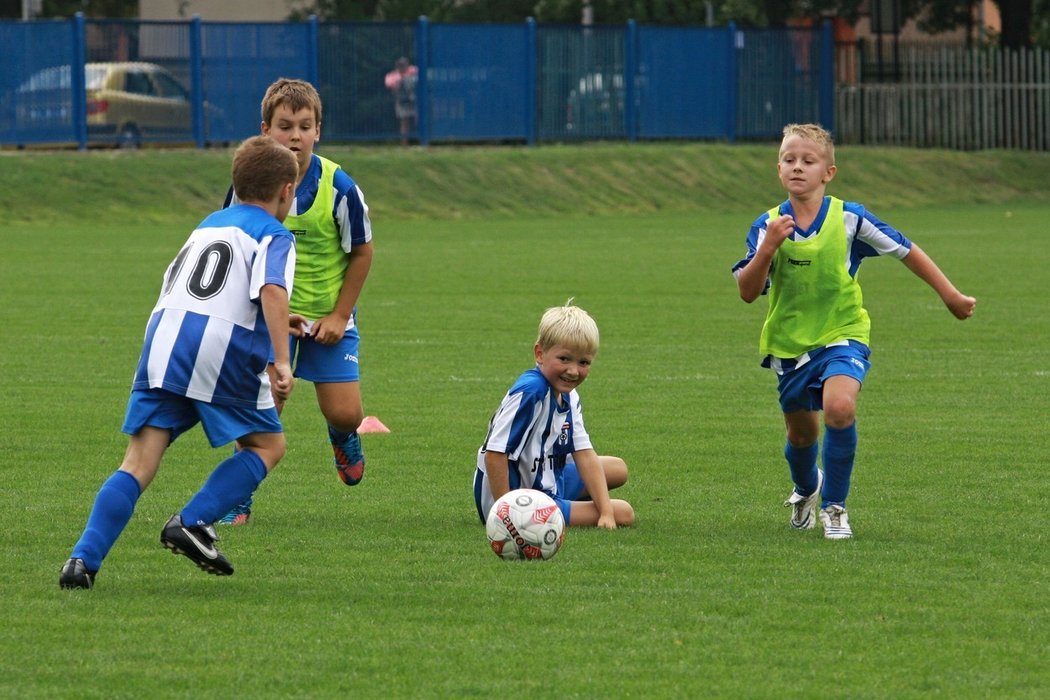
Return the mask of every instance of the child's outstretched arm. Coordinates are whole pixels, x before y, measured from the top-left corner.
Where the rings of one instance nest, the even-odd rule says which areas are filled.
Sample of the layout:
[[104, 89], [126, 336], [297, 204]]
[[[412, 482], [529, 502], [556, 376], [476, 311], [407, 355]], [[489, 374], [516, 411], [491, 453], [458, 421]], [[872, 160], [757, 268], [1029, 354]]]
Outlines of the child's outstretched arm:
[[902, 260], [905, 266], [937, 292], [944, 303], [957, 319], [964, 320], [972, 316], [976, 302], [976, 298], [965, 295], [958, 290], [925, 252], [917, 245], [913, 243], [910, 252]]
[[279, 404], [286, 400], [291, 393], [294, 383], [290, 363], [288, 336], [290, 332], [289, 321], [289, 303], [287, 291], [284, 287], [274, 284], [265, 284], [260, 291], [260, 300], [274, 352], [274, 372], [271, 376], [272, 388], [275, 399]]
[[595, 526], [602, 528], [615, 529], [617, 525], [615, 515], [606, 480], [605, 474], [597, 454], [593, 449], [584, 449], [573, 453], [573, 457], [580, 476], [598, 512], [598, 520]]

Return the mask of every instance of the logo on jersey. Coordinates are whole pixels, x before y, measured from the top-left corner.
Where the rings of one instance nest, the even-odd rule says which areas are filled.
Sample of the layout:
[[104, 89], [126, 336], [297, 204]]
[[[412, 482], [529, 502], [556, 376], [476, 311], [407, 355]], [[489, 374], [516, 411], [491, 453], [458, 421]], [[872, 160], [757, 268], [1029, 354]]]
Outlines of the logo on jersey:
[[308, 233], [306, 229], [289, 229], [292, 234], [297, 238], [304, 236]]
[[344, 361], [350, 361], [348, 362], [358, 363], [358, 356], [348, 353], [344, 354]]
[[568, 443], [569, 436], [569, 432], [571, 427], [570, 423], [567, 421], [563, 423], [563, 424], [558, 440], [559, 443], [563, 445]]
[[798, 266], [809, 266], [812, 262], [809, 260], [799, 260], [788, 258], [788, 262], [793, 265]]

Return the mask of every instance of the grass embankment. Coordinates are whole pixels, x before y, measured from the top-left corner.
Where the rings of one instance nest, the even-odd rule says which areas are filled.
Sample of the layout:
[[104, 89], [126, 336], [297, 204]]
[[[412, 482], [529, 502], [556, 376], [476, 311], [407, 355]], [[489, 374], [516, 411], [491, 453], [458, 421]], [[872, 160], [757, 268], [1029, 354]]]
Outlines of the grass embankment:
[[[648, 143], [644, 144], [591, 144], [578, 146], [393, 148], [372, 146], [324, 148], [320, 152], [342, 163], [363, 189], [375, 220], [506, 218], [640, 214], [652, 212], [751, 212], [778, 200], [783, 194], [774, 174], [775, 144]], [[138, 152], [105, 151], [73, 152], [5, 152], [0, 155], [0, 206], [9, 224], [109, 219], [158, 223], [194, 220], [219, 206], [228, 185], [231, 150], [146, 150]], [[839, 174], [830, 191], [846, 199], [856, 199], [877, 210], [974, 203], [1044, 202], [1050, 200], [1050, 154], [1002, 151], [964, 152], [856, 147], [841, 147], [838, 153]]]

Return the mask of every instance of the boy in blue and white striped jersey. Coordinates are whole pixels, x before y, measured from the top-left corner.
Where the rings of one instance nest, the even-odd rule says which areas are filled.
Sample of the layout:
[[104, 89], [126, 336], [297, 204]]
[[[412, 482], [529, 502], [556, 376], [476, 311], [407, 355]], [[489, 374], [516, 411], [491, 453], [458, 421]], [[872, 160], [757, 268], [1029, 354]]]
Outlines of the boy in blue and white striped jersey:
[[628, 475], [627, 464], [619, 457], [599, 456], [594, 450], [584, 424], [578, 388], [588, 375], [599, 345], [599, 333], [594, 319], [570, 301], [564, 306], [549, 308], [542, 317], [534, 350], [536, 366], [524, 372], [510, 388], [490, 422], [485, 440], [478, 453], [473, 490], [478, 515], [483, 523], [495, 501], [510, 490], [521, 488], [539, 489], [554, 498], [569, 526], [594, 526], [612, 529], [634, 523], [633, 507], [627, 501], [609, 498], [609, 490], [626, 484]]
[[[236, 441], [243, 449], [219, 464], [196, 495], [167, 522], [160, 536], [163, 546], [187, 557], [205, 571], [218, 575], [232, 575], [234, 567], [214, 545], [217, 538], [211, 525], [234, 505], [250, 495], [285, 454], [286, 444], [274, 401], [286, 399], [294, 385], [288, 354], [288, 333], [301, 332], [301, 319], [290, 317], [288, 305], [295, 265], [294, 236], [281, 224], [292, 204], [298, 167], [294, 154], [270, 137], [249, 138], [235, 152], [231, 174], [244, 203], [212, 214], [199, 224], [165, 272], [161, 292], [148, 323], [122, 430], [131, 437], [121, 466], [100, 488], [83, 533], [62, 569], [59, 582], [61, 588], [91, 588], [102, 562], [131, 518], [140, 495], [152, 481], [169, 444], [200, 422], [213, 448]], [[266, 370], [271, 353], [274, 360], [273, 380]]]
[[[827, 539], [848, 539], [853, 535], [845, 507], [857, 448], [856, 402], [868, 369], [870, 323], [856, 275], [863, 258], [887, 255], [901, 260], [906, 267], [935, 290], [952, 314], [960, 320], [971, 317], [977, 301], [959, 291], [922, 249], [860, 205], [825, 195], [826, 187], [837, 171], [831, 134], [816, 124], [790, 124], [784, 129], [776, 168], [789, 199], [760, 216], [752, 225], [747, 238], [747, 256], [732, 266], [742, 300], [749, 303], [768, 292], [769, 306], [759, 343], [764, 366], [774, 369], [779, 378], [778, 391], [787, 431], [784, 452], [795, 487], [784, 505], [793, 508], [789, 523], [795, 529], [813, 528], [820, 504], [819, 516]], [[823, 470], [817, 468], [820, 411], [824, 411]]]

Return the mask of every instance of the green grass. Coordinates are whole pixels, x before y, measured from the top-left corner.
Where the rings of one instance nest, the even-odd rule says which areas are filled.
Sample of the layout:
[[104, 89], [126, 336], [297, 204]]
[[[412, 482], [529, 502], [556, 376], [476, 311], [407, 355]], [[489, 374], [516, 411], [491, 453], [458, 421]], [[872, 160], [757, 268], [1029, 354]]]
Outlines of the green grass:
[[[251, 525], [221, 533], [237, 574], [212, 578], [160, 548], [158, 532], [221, 457], [196, 431], [177, 441], [89, 593], [58, 590], [57, 572], [79, 534], [98, 486], [118, 466], [125, 442], [118, 432], [144, 325], [165, 265], [225, 180], [223, 157], [178, 153], [9, 155], [23, 176], [0, 190], [12, 202], [0, 257], [0, 341], [1, 569], [0, 697], [531, 697], [808, 697], [831, 692], [854, 698], [1040, 698], [1050, 694], [1046, 471], [1050, 398], [1047, 244], [1045, 179], [971, 185], [981, 204], [954, 206], [967, 192], [950, 171], [986, 158], [1015, 173], [1043, 172], [1043, 155], [841, 152], [841, 193], [849, 185], [847, 159], [902, 165], [909, 188], [888, 169], [875, 197], [858, 197], [921, 244], [962, 289], [979, 298], [974, 319], [956, 322], [927, 287], [894, 260], [868, 260], [860, 273], [873, 323], [873, 368], [859, 403], [860, 446], [850, 503], [855, 539], [837, 543], [789, 530], [782, 502], [790, 487], [780, 451], [784, 435], [772, 377], [758, 366], [757, 337], [765, 306], [740, 302], [730, 272], [752, 218], [777, 199], [771, 169], [744, 148], [735, 166], [755, 180], [723, 180], [724, 209], [685, 196], [716, 171], [682, 166], [681, 183], [633, 182], [645, 209], [599, 188], [569, 195], [559, 183], [545, 201], [532, 181], [517, 200], [500, 169], [516, 160], [557, 173], [583, 170], [596, 152], [614, 159], [632, 149], [606, 146], [582, 149], [385, 151], [386, 160], [440, 163], [404, 171], [398, 198], [370, 170], [382, 170], [383, 150], [365, 151], [358, 175], [376, 213], [376, 261], [361, 304], [364, 407], [393, 431], [364, 437], [369, 472], [361, 486], [347, 490], [336, 479], [310, 384], [300, 382], [286, 412], [289, 454], [260, 490]], [[625, 456], [633, 478], [620, 492], [639, 513], [636, 527], [615, 532], [571, 530], [558, 557], [547, 563], [505, 563], [489, 553], [469, 495], [474, 455], [498, 399], [529, 360], [539, 314], [571, 295], [594, 315], [602, 329], [602, 349], [583, 393], [589, 429], [599, 450]], [[116, 211], [114, 192], [138, 202], [159, 165], [183, 159], [204, 164], [172, 201], [176, 215], [154, 201], [137, 220]], [[35, 185], [43, 170], [106, 173], [111, 185], [89, 193]], [[707, 163], [704, 146], [638, 147], [653, 164], [680, 151]], [[445, 196], [463, 216], [437, 216], [431, 209]], [[28, 217], [24, 201], [58, 202]], [[734, 149], [712, 145], [711, 162]]]
[[[416, 221], [641, 214], [668, 213], [753, 212], [756, 203], [776, 202], [783, 194], [775, 176], [776, 145], [764, 144], [651, 143], [630, 145], [615, 143], [534, 148], [399, 148], [327, 146], [319, 152], [340, 162], [361, 184], [377, 225], [392, 219]], [[0, 207], [11, 223], [56, 223], [74, 220], [196, 223], [200, 213], [219, 206], [229, 184], [230, 150], [194, 150], [92, 151], [84, 153], [0, 151]], [[876, 210], [961, 203], [1050, 202], [1050, 154], [1003, 151], [964, 152], [854, 147], [839, 149], [835, 192], [846, 198], [858, 198]], [[54, 206], [25, 206], [29, 195]]]

